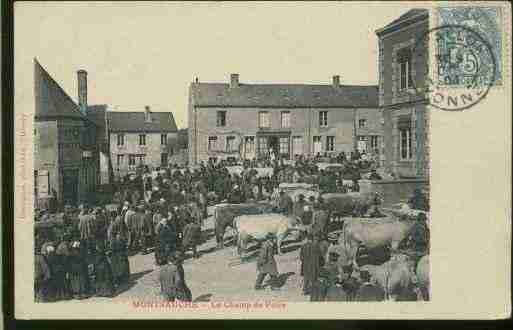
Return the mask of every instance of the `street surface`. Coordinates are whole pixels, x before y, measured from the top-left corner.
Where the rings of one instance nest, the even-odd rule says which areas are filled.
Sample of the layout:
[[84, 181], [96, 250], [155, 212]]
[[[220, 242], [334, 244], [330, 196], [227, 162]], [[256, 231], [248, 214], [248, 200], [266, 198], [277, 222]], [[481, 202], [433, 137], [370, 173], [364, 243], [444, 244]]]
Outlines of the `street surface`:
[[[266, 300], [295, 302], [296, 301], [308, 301], [310, 297], [302, 295], [299, 272], [299, 250], [301, 243], [293, 241], [294, 236], [289, 236], [290, 241], [285, 241], [282, 255], [275, 256], [278, 268], [281, 287], [280, 291], [274, 291], [266, 284], [268, 277], [264, 283], [266, 289], [255, 291], [254, 287], [256, 276], [256, 256], [258, 252], [256, 244], [250, 242], [247, 254], [248, 261], [241, 263], [241, 259], [236, 254], [236, 248], [231, 243], [232, 229], [227, 229], [225, 236], [225, 247], [220, 250], [215, 250], [216, 244], [214, 233], [214, 218], [210, 216], [203, 223], [202, 234], [207, 236], [206, 241], [198, 247], [200, 258], [192, 259], [192, 251], [187, 252], [184, 264], [186, 282], [192, 293], [194, 302], [221, 301], [243, 301]], [[145, 255], [137, 254], [129, 258], [130, 262], [131, 277], [129, 287], [121, 290], [112, 298], [93, 297], [83, 300], [61, 301], [67, 303], [77, 303], [107, 301], [118, 303], [141, 301], [160, 301], [159, 269], [154, 262], [154, 253]]]

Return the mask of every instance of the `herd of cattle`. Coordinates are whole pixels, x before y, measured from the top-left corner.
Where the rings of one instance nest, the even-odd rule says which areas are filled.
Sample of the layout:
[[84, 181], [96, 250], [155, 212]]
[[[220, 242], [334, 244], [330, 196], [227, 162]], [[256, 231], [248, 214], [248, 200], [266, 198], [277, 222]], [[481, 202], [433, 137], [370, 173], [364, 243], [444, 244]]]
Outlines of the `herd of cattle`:
[[[359, 192], [320, 194], [311, 184], [280, 184], [280, 189], [290, 196], [296, 204], [299, 194], [308, 197], [313, 196], [316, 201], [320, 196], [323, 201], [323, 207], [314, 211], [313, 222], [308, 225], [301, 223], [301, 217], [297, 214], [290, 215], [274, 213], [278, 196], [273, 196], [269, 202], [259, 202], [239, 204], [217, 204], [214, 208], [215, 234], [218, 247], [223, 248], [226, 229], [231, 228], [234, 233], [233, 240], [237, 247], [238, 255], [243, 256], [250, 240], [260, 242], [270, 233], [276, 238], [278, 254], [282, 254], [282, 248], [287, 241], [300, 239], [317, 221], [326, 227], [331, 243], [328, 253], [335, 252], [339, 255], [338, 263], [340, 267], [353, 265], [353, 276], [358, 277], [359, 271], [366, 270], [371, 274], [377, 284], [382, 287], [388, 299], [394, 299], [394, 293], [413, 284], [418, 285], [425, 301], [429, 299], [429, 258], [428, 252], [429, 229], [427, 223], [428, 211], [414, 210], [406, 203], [401, 203], [392, 208], [377, 208], [383, 198], [377, 193], [363, 193]], [[419, 243], [418, 232], [420, 227], [422, 237]]]

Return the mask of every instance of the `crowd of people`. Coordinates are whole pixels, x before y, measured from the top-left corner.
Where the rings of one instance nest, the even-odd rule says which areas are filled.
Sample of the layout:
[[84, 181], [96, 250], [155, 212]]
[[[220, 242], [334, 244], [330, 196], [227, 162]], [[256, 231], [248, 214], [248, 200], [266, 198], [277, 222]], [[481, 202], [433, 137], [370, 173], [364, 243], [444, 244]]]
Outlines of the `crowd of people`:
[[[155, 264], [161, 268], [160, 277], [162, 295], [167, 299], [191, 301], [192, 295], [186, 284], [182, 263], [190, 250], [193, 258], [201, 257], [196, 249], [202, 239], [202, 222], [207, 216], [207, 206], [221, 202], [239, 203], [269, 199], [281, 182], [307, 182], [318, 185], [320, 192], [343, 192], [346, 188], [341, 182], [348, 179], [357, 181], [363, 168], [375, 175], [373, 162], [353, 156], [347, 158], [342, 153], [334, 160], [344, 165], [342, 171], [331, 171], [319, 170], [315, 164], [319, 161], [318, 157], [297, 159], [293, 165], [277, 160], [273, 162], [245, 161], [241, 173], [230, 173], [227, 166], [234, 164], [223, 161], [216, 163], [202, 163], [195, 169], [166, 168], [154, 175], [147, 171], [135, 177], [127, 175], [117, 187], [109, 204], [90, 206], [84, 203], [77, 208], [65, 204], [58, 226], [48, 226], [50, 214], [43, 210], [36, 213], [35, 250], [35, 300], [41, 302], [87, 298], [92, 296], [113, 297], [130, 285], [130, 271], [129, 256], [137, 253], [146, 254], [154, 252]], [[315, 233], [301, 249], [302, 273], [305, 277], [305, 292], [317, 297], [314, 293], [321, 278], [336, 292], [352, 280], [341, 275], [332, 275], [330, 263], [335, 259], [325, 260], [317, 255], [318, 249], [325, 249]], [[257, 265], [259, 272], [255, 289], [260, 289], [266, 273], [271, 276], [271, 282], [275, 282], [277, 276], [272, 237], [268, 237], [267, 243], [263, 244]], [[259, 176], [254, 168], [273, 167], [272, 175]], [[277, 207], [282, 209], [291, 207], [290, 202]]]

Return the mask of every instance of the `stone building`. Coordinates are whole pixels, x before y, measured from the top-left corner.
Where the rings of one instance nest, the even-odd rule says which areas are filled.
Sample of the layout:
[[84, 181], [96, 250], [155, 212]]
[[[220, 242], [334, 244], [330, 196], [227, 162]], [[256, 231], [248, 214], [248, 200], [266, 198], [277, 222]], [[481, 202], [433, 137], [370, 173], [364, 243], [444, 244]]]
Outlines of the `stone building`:
[[135, 171], [140, 165], [146, 165], [151, 169], [168, 164], [170, 158], [173, 154], [177, 137], [178, 130], [172, 112], [152, 112], [148, 106], [142, 111], [135, 111], [131, 112], [123, 111], [107, 111], [107, 119], [109, 136], [110, 155], [115, 178], [119, 178], [131, 171]]
[[429, 157], [428, 140], [429, 116], [424, 95], [417, 90], [423, 90], [427, 68], [428, 54], [424, 43], [415, 42], [427, 33], [429, 26], [428, 10], [424, 9], [412, 9], [389, 24], [376, 31], [379, 41], [379, 105], [382, 109], [384, 121], [383, 131], [385, 150], [385, 167], [400, 177], [427, 177], [429, 173]]
[[[191, 84], [189, 91], [189, 107], [188, 111], [189, 125], [188, 136], [189, 162], [193, 164], [211, 159], [250, 159], [264, 157], [272, 150], [283, 158], [292, 159], [297, 155], [351, 152], [357, 147], [357, 135], [361, 134], [362, 140], [374, 146], [381, 146], [381, 132], [379, 128], [381, 121], [381, 114], [378, 105], [378, 86], [357, 86], [340, 84], [340, 76], [334, 76], [331, 84], [320, 85], [306, 84], [247, 84], [239, 82], [239, 74], [232, 74], [229, 83], [201, 83], [197, 80]], [[355, 127], [357, 118], [364, 123], [362, 127]]]
[[[101, 119], [101, 106], [87, 106], [87, 72], [83, 70], [77, 71], [78, 85], [78, 105], [71, 98], [36, 60], [34, 60], [35, 104], [34, 131], [34, 166], [35, 194], [36, 206], [48, 208], [46, 202], [50, 199], [56, 200], [60, 206], [67, 203], [76, 205], [80, 202], [94, 201], [96, 187], [100, 183], [99, 168], [107, 166], [101, 159], [100, 154], [105, 155], [106, 132], [104, 123]], [[99, 109], [99, 113], [94, 112]]]

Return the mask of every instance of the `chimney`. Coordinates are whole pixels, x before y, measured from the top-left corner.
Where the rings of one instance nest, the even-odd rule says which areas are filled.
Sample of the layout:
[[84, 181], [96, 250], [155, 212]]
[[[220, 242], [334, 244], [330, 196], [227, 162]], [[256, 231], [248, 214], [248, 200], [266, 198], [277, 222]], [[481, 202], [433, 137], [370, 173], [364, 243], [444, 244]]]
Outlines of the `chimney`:
[[230, 75], [230, 87], [233, 88], [239, 87], [239, 74], [234, 73]]
[[83, 70], [78, 70], [77, 72], [78, 94], [78, 104], [81, 112], [85, 115], [86, 115], [87, 111], [87, 71]]
[[151, 113], [150, 108], [149, 106], [145, 106], [145, 120], [146, 122], [150, 122], [152, 121], [151, 117]]
[[340, 87], [340, 76], [338, 75], [334, 75], [332, 79], [332, 83], [334, 88], [336, 88]]

